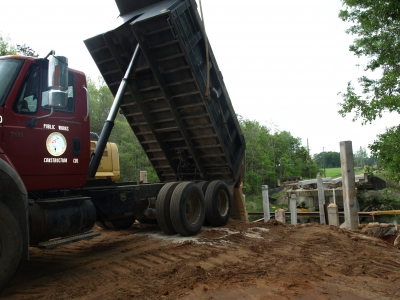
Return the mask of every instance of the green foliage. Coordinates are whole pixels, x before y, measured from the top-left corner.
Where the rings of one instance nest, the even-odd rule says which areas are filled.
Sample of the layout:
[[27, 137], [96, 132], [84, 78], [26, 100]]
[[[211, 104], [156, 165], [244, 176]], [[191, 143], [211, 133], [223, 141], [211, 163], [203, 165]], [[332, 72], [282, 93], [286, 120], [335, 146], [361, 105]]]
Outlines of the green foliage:
[[[372, 1], [358, 0], [341, 0], [345, 6], [338, 15], [343, 21], [351, 22], [352, 26], [346, 31], [356, 37], [349, 50], [359, 57], [363, 56], [369, 59], [364, 71], [375, 71], [373, 78], [365, 75], [358, 79], [362, 91], [358, 94], [355, 88], [349, 81], [346, 92], [342, 93], [343, 102], [339, 111], [342, 116], [351, 113], [355, 114], [353, 120], [361, 119], [363, 124], [373, 121], [385, 111], [400, 113], [400, 58], [399, 54], [400, 44], [400, 0], [376, 0]], [[400, 141], [399, 130], [398, 126], [387, 129], [386, 133], [379, 135], [377, 140], [370, 146], [372, 153], [379, 161], [380, 169], [386, 169], [391, 173], [390, 177], [396, 180], [400, 179], [400, 154], [397, 146]], [[370, 164], [375, 162], [366, 162]]]
[[[120, 165], [121, 171], [121, 181], [139, 181], [140, 171], [146, 170], [149, 183], [150, 182], [159, 182], [157, 175], [125, 118], [123, 115], [118, 114], [109, 141], [117, 144], [119, 152]], [[101, 77], [95, 82], [89, 78], [87, 80], [87, 84], [89, 92], [90, 115], [91, 121], [91, 131], [100, 134], [112, 104], [114, 98], [107, 86]]]
[[104, 123], [107, 118], [110, 109], [113, 101], [113, 96], [101, 77], [99, 77], [95, 83], [91, 78], [87, 78], [87, 83], [89, 94], [90, 115], [91, 121], [91, 131], [100, 134], [103, 127]]
[[301, 140], [292, 136], [289, 132], [285, 131], [271, 133], [270, 129], [256, 121], [250, 121], [239, 116], [240, 125], [246, 141], [245, 166], [245, 177], [246, 195], [252, 195], [259, 194], [261, 190], [261, 186], [266, 184], [271, 188], [276, 186], [279, 177], [301, 176], [306, 178], [313, 177], [317, 174], [318, 168], [314, 161], [313, 161], [305, 148], [301, 146]]
[[390, 128], [384, 133], [377, 136], [377, 138], [371, 146], [370, 144], [371, 154], [376, 157], [379, 158], [377, 166], [377, 171], [381, 171], [384, 170], [388, 171], [388, 178], [395, 181], [400, 181], [400, 157], [399, 153], [400, 147], [400, 126], [396, 126]]
[[[245, 201], [246, 207], [246, 211], [249, 212], [263, 212], [263, 200], [261, 195], [246, 195], [246, 203]], [[256, 216], [258, 217], [254, 219], [258, 219], [262, 217], [260, 216]]]
[[18, 54], [27, 56], [38, 57], [39, 55], [30, 47], [25, 44], [21, 45], [16, 44], [18, 45], [15, 46], [10, 44], [10, 38], [8, 37], [3, 37], [0, 33], [0, 56]]
[[323, 152], [316, 154], [314, 154], [313, 158], [314, 160], [317, 164], [319, 168], [337, 168], [341, 166], [340, 157], [340, 153], [338, 152], [334, 152], [331, 151], [327, 152]]
[[[330, 152], [323, 152], [316, 154], [314, 154], [313, 158], [314, 160], [320, 168], [341, 168], [340, 153], [338, 152], [334, 152], [328, 151]], [[355, 152], [353, 157], [354, 159], [354, 163], [355, 167], [363, 167], [366, 165], [372, 165], [375, 161], [375, 159], [369, 158], [365, 147], [360, 147], [358, 151]]]
[[16, 52], [16, 50], [14, 46], [10, 44], [10, 40], [9, 37], [3, 37], [0, 33], [0, 56], [15, 54]]
[[353, 155], [354, 159], [354, 166], [357, 167], [362, 167], [362, 168], [366, 165], [368, 160], [368, 156], [366, 150], [366, 148], [360, 147], [358, 151]]
[[377, 171], [376, 167], [372, 166], [366, 166], [364, 170], [365, 173], [370, 177], [376, 176], [375, 175], [374, 173]]
[[16, 47], [16, 52], [19, 54], [27, 56], [38, 57], [39, 55], [30, 47], [25, 44], [21, 45], [17, 44]]
[[362, 193], [358, 193], [357, 196], [358, 201], [360, 206], [360, 210], [364, 210], [367, 206], [369, 211], [380, 210], [393, 210], [400, 209], [400, 201], [394, 197], [393, 196], [390, 190], [386, 190], [382, 195], [374, 194]]
[[347, 31], [347, 33], [357, 36], [349, 50], [359, 57], [364, 56], [370, 60], [365, 67], [365, 71], [377, 71], [381, 72], [381, 76], [378, 80], [364, 76], [358, 79], [361, 86], [363, 96], [357, 94], [353, 85], [349, 82], [346, 93], [342, 93], [343, 101], [339, 113], [343, 116], [351, 112], [355, 113], [354, 120], [361, 118], [363, 123], [371, 122], [377, 118], [382, 116], [382, 112], [386, 110], [400, 112], [399, 102], [400, 100], [400, 88], [398, 83], [400, 75], [400, 58], [398, 54], [400, 45], [400, 2], [397, 0], [376, 0], [372, 1], [358, 0], [341, 0], [346, 8], [340, 11], [339, 16], [343, 21], [354, 23]]

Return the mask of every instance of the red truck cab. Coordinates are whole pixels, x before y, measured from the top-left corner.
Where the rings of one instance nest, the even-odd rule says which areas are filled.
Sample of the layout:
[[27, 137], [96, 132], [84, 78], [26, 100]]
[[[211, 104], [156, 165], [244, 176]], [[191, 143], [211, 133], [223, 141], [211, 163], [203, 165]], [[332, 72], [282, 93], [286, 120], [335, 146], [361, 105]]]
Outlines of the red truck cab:
[[1, 128], [0, 143], [0, 157], [14, 168], [21, 178], [28, 192], [33, 191], [81, 187], [86, 183], [90, 156], [90, 127], [85, 74], [79, 71], [68, 69], [68, 100], [65, 108], [55, 108], [52, 114], [49, 105], [49, 91], [48, 78], [49, 60], [22, 56], [6, 56], [0, 58], [0, 124]]

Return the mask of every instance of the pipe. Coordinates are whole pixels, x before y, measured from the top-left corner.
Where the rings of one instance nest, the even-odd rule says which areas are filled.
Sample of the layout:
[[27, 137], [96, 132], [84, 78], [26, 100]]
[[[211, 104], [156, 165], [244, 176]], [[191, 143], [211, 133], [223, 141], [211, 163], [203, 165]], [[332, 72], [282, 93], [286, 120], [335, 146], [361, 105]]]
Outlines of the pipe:
[[396, 215], [400, 214], [400, 210], [387, 210], [385, 211], [373, 211], [372, 210], [371, 215]]
[[335, 206], [336, 204], [336, 198], [335, 193], [335, 189], [332, 189], [333, 193], [333, 199]]
[[95, 149], [91, 155], [91, 159], [89, 167], [88, 177], [90, 180], [94, 178], [98, 168], [107, 143], [113, 127], [115, 119], [117, 115], [123, 95], [124, 95], [128, 80], [131, 75], [133, 68], [137, 61], [139, 56], [139, 52], [140, 48], [138, 43], [135, 50], [124, 77], [121, 82], [108, 116], [106, 120], [101, 133], [97, 144]]

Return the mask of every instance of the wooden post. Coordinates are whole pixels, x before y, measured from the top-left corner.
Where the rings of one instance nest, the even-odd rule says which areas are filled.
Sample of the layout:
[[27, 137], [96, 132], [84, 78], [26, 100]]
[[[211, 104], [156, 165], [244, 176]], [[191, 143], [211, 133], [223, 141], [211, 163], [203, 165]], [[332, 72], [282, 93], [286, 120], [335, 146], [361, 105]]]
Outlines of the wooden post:
[[358, 230], [358, 207], [357, 203], [355, 183], [354, 168], [353, 158], [352, 143], [351, 141], [341, 141], [340, 144], [340, 157], [341, 161], [342, 177], [343, 199], [344, 203], [345, 225], [348, 230]]
[[318, 193], [319, 205], [320, 223], [322, 224], [326, 224], [325, 219], [324, 203], [325, 205], [324, 189], [322, 179], [320, 172], [317, 175], [317, 185]]
[[140, 171], [140, 183], [147, 183], [147, 171]]
[[328, 211], [328, 220], [329, 225], [331, 225], [339, 227], [339, 221], [338, 206], [335, 204], [331, 203], [328, 207], [327, 209]]
[[286, 223], [285, 216], [285, 210], [281, 209], [277, 209], [275, 212], [275, 218], [278, 222], [279, 221], [283, 223]]
[[269, 219], [270, 221], [270, 213], [269, 200], [268, 189], [268, 185], [262, 185], [262, 192], [263, 202], [264, 218], [264, 222], [267, 222]]
[[291, 195], [290, 204], [291, 220], [291, 224], [296, 225], [297, 223], [297, 199], [295, 194], [293, 194]]

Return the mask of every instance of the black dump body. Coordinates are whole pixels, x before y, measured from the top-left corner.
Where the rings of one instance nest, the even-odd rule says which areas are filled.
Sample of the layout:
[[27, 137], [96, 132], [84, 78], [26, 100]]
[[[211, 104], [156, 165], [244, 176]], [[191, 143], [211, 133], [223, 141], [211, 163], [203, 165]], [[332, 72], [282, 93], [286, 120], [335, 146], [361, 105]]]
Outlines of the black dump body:
[[206, 99], [205, 94], [207, 78], [205, 41], [197, 6], [194, 0], [145, 1], [141, 0], [116, 0], [121, 13], [116, 28], [84, 41], [87, 47], [111, 91], [115, 96], [138, 42], [140, 47], [140, 57], [131, 77], [120, 108], [134, 132], [162, 182], [176, 181], [221, 180], [228, 182], [235, 182], [239, 180], [241, 165], [244, 156], [245, 142], [221, 74], [210, 46], [209, 59], [210, 70], [209, 85], [212, 97]]

